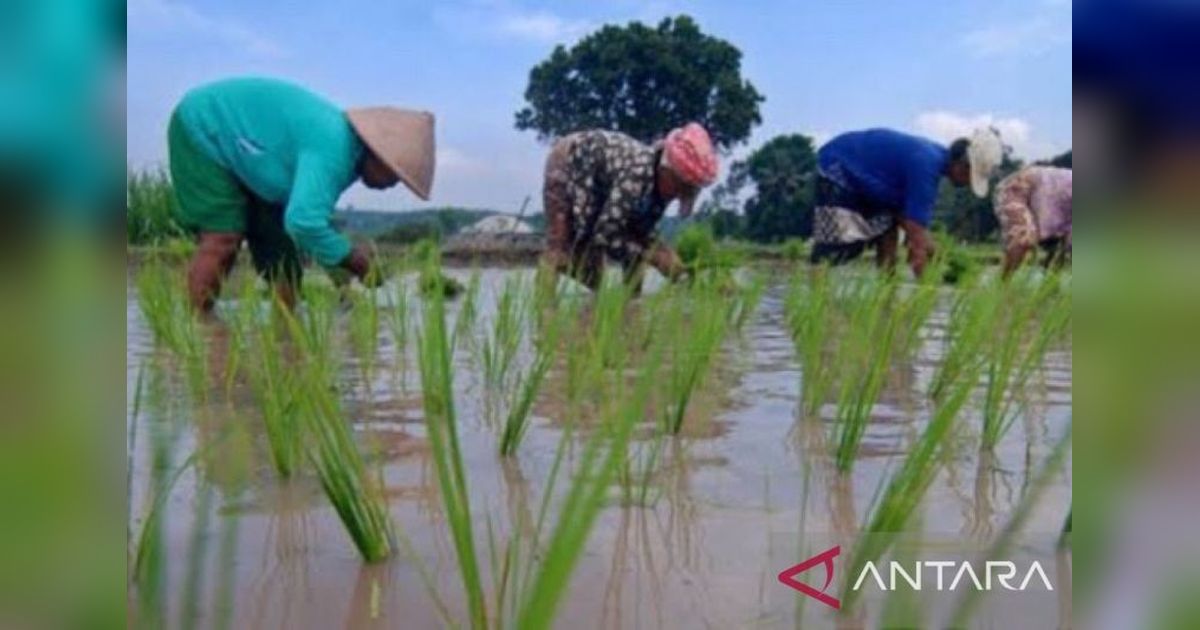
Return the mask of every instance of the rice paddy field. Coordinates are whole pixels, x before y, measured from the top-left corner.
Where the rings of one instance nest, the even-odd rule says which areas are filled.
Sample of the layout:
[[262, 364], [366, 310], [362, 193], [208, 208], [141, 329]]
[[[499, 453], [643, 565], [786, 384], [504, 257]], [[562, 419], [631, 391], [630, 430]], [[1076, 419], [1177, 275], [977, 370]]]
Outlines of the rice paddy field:
[[[529, 268], [447, 268], [431, 257], [389, 264], [389, 280], [378, 290], [337, 289], [318, 273], [306, 278], [304, 303], [294, 314], [273, 306], [269, 291], [243, 270], [225, 286], [217, 323], [201, 322], [185, 308], [182, 265], [148, 258], [130, 265], [128, 284], [128, 544], [131, 626], [190, 628], [623, 628], [996, 627], [1005, 595], [867, 595], [850, 590], [851, 567], [955, 544], [991, 557], [1015, 554], [1042, 558], [1056, 589], [1020, 603], [1028, 627], [1070, 627], [1070, 553], [1063, 534], [1070, 515], [1072, 397], [1070, 276], [1027, 271], [1002, 284], [989, 269], [948, 284], [888, 277], [865, 267], [818, 269], [796, 264], [704, 271], [691, 283], [671, 286], [650, 279], [637, 297], [612, 278], [595, 295]], [[828, 593], [842, 602], [837, 611], [780, 584], [778, 573], [836, 544], [841, 554]]]

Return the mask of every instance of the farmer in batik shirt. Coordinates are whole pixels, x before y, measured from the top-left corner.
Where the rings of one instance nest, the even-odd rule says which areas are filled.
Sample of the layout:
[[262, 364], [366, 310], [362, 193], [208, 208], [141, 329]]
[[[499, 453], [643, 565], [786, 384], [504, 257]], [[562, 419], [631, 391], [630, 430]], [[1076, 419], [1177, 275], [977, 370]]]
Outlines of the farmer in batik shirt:
[[718, 161], [709, 135], [699, 124], [691, 123], [671, 131], [663, 141], [649, 146], [621, 133], [597, 130], [575, 132], [556, 141], [547, 160], [544, 187], [544, 209], [547, 220], [547, 241], [546, 262], [558, 272], [567, 273], [594, 290], [599, 285], [606, 256], [622, 264], [628, 282], [635, 282], [643, 261], [673, 280], [683, 276], [685, 269], [675, 252], [657, 238], [655, 230], [669, 203], [678, 198], [680, 217], [690, 216], [699, 190], [715, 181]]
[[1047, 166], [1028, 166], [1006, 178], [997, 186], [994, 202], [994, 210], [999, 221], [1004, 249], [1004, 275], [1009, 275], [1022, 263], [1029, 252], [1039, 245], [1046, 251], [1045, 267], [1064, 264], [1071, 253], [1072, 213], [1072, 170]]
[[818, 150], [818, 171], [813, 231], [814, 245], [811, 256], [813, 263], [841, 264], [859, 257], [867, 247], [875, 247], [880, 267], [890, 268], [895, 265], [900, 230], [904, 231], [909, 263], [915, 276], [920, 276], [933, 253], [933, 244], [928, 231], [943, 176], [957, 187], [970, 184], [977, 197], [987, 196], [990, 176], [1003, 158], [1003, 146], [994, 130], [979, 130], [970, 139], [962, 138], [946, 147], [927, 139], [888, 129], [870, 129], [838, 135]]

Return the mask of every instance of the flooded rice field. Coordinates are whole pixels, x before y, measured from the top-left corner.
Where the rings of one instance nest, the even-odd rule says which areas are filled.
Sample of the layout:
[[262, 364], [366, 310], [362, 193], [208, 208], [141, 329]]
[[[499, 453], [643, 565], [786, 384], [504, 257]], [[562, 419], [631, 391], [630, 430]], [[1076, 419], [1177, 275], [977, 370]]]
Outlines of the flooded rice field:
[[[156, 342], [131, 275], [128, 291], [129, 554], [140, 573], [129, 595], [135, 616], [173, 627], [297, 628], [432, 628], [472, 624], [426, 419], [415, 333], [403, 350], [381, 324], [372, 357], [351, 351], [349, 308], [337, 310], [337, 398], [372, 479], [377, 479], [395, 530], [396, 552], [380, 562], [365, 563], [314, 473], [303, 466], [286, 480], [273, 467], [260, 406], [244, 374], [229, 367], [236, 336], [226, 324], [205, 324], [206, 396], [189, 390], [187, 369]], [[552, 625], [563, 628], [762, 628], [886, 626], [882, 609], [897, 603], [885, 596], [865, 598], [855, 610], [838, 612], [779, 583], [779, 573], [821, 551], [840, 545], [842, 564], [864, 538], [878, 501], [937, 413], [929, 392], [947, 348], [952, 289], [945, 289], [931, 315], [915, 333], [912, 352], [894, 354], [847, 470], [831, 456], [838, 423], [838, 392], [832, 389], [815, 413], [806, 413], [802, 395], [805, 373], [787, 312], [789, 270], [771, 268], [762, 298], [740, 328], [727, 334], [688, 404], [679, 432], [658, 440], [653, 421], [639, 422], [629, 439], [633, 476], [651, 458], [633, 501], [621, 483], [611, 482], [577, 562], [565, 573], [565, 590]], [[1071, 505], [1070, 460], [1042, 475], [1073, 418], [1070, 335], [1047, 348], [1020, 396], [1019, 412], [993, 448], [981, 450], [983, 385], [976, 387], [956, 421], [905, 534], [935, 549], [944, 544], [984, 551], [1004, 538], [1016, 517], [1022, 525], [1007, 549], [1041, 559], [1057, 589], [1029, 604], [1033, 627], [1069, 626], [1069, 561], [1054, 549]], [[447, 325], [454, 330], [451, 377], [458, 438], [491, 626], [521, 627], [502, 602], [521, 598], [504, 571], [511, 540], [524, 549], [520, 572], [537, 570], [544, 550], [534, 530], [543, 519], [553, 524], [571, 479], [561, 475], [548, 503], [542, 496], [559, 463], [570, 472], [588, 455], [587, 441], [598, 419], [574, 425], [567, 391], [574, 387], [561, 360], [550, 365], [532, 403], [528, 426], [512, 456], [499, 456], [497, 446], [513, 388], [490, 386], [484, 351], [507, 279], [532, 275], [529, 269], [483, 269], [478, 275], [477, 313], [461, 327], [464, 297], [446, 302]], [[828, 593], [836, 595], [853, 576], [839, 563]], [[238, 309], [236, 291], [229, 291], [218, 312], [228, 322]], [[379, 291], [378, 309], [388, 311], [398, 285], [391, 283]], [[986, 606], [976, 607], [971, 626], [991, 627]], [[534, 350], [527, 338], [513, 361], [527, 366]], [[470, 287], [472, 270], [452, 268], [445, 272]], [[954, 605], [929, 602], [926, 623]], [[651, 283], [629, 309], [636, 310], [660, 288]], [[820, 588], [820, 570], [802, 578]], [[577, 288], [571, 299], [587, 301]]]

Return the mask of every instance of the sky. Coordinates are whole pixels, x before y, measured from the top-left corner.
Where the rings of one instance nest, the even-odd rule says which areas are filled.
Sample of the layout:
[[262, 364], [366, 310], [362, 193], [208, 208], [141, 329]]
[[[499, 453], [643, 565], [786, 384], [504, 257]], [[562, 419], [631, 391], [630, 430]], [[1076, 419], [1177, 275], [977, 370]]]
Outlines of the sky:
[[877, 126], [891, 127], [947, 142], [984, 123], [997, 127], [1018, 158], [1041, 160], [1071, 147], [1072, 116], [1071, 0], [957, 0], [953, 2], [871, 0], [748, 1], [608, 0], [541, 2], [486, 0], [296, 2], [291, 0], [128, 0], [127, 157], [130, 169], [166, 165], [166, 125], [174, 104], [191, 87], [230, 76], [271, 76], [295, 81], [343, 106], [392, 105], [431, 110], [437, 115], [437, 168], [432, 198], [423, 203], [400, 186], [381, 193], [356, 184], [342, 198], [341, 205], [388, 210], [450, 205], [517, 212], [528, 195], [530, 212], [540, 210], [541, 175], [548, 146], [514, 127], [514, 113], [521, 108], [529, 71], [560, 43], [569, 46], [604, 23], [654, 22], [669, 16], [690, 14], [705, 33], [727, 40], [743, 52], [742, 73], [767, 98], [760, 106], [763, 123], [724, 162], [742, 157], [777, 134], [804, 133], [820, 143], [842, 132]]

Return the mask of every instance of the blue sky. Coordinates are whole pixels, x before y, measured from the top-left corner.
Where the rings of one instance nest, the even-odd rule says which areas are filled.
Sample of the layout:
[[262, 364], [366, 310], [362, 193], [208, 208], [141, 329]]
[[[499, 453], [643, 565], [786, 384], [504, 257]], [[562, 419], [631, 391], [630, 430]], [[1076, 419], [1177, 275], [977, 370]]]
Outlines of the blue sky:
[[[767, 99], [761, 108], [763, 123], [733, 157], [740, 156], [777, 134], [800, 132], [822, 141], [842, 131], [885, 125], [946, 141], [984, 122], [996, 125], [1020, 158], [1043, 158], [1072, 145], [1071, 0], [957, 0], [952, 2], [823, 0], [800, 2], [659, 1], [611, 0], [540, 2], [493, 0], [295, 2], [291, 0], [128, 0], [127, 156], [133, 169], [165, 163], [165, 127], [172, 106], [188, 88], [212, 80], [235, 75], [268, 75], [297, 81], [345, 106], [391, 104], [428, 109], [438, 114], [438, 168], [431, 204], [517, 210], [526, 195], [533, 195], [532, 210], [540, 208], [541, 169], [546, 149], [530, 132], [519, 132], [512, 126], [531, 67], [546, 57], [557, 43], [570, 44], [603, 23], [651, 22], [683, 12], [694, 17], [705, 32], [728, 40], [743, 51], [743, 73]], [[362, 207], [401, 210], [425, 205], [400, 187], [379, 193], [356, 185], [341, 200]]]

